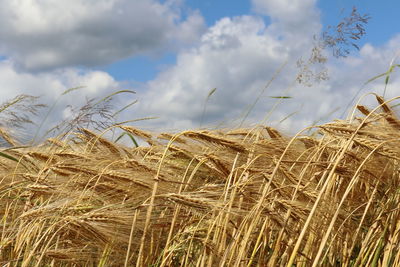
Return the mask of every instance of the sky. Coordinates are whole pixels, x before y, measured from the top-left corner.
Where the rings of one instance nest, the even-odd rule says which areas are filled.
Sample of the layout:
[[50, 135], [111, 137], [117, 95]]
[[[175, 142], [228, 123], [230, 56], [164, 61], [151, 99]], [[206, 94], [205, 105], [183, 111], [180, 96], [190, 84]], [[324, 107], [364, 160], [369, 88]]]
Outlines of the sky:
[[[51, 128], [55, 122], [72, 116], [69, 106], [78, 107], [91, 98], [100, 98], [122, 89], [134, 90], [137, 94], [122, 94], [114, 100], [117, 109], [137, 100], [136, 104], [123, 112], [118, 119], [122, 121], [150, 117], [158, 119], [134, 122], [135, 126], [158, 131], [176, 131], [188, 129], [249, 126], [267, 124], [291, 134], [307, 126], [337, 118], [344, 118], [357, 99], [370, 92], [383, 93], [384, 84], [382, 79], [364, 85], [367, 80], [386, 71], [393, 62], [399, 64], [400, 42], [400, 22], [396, 12], [400, 7], [399, 0], [376, 1], [372, 0], [212, 0], [72, 0], [68, 1], [36, 0], [0, 0], [0, 104], [22, 93], [41, 97], [44, 103], [57, 105], [46, 120], [43, 128]], [[295, 82], [300, 70], [296, 63], [301, 59], [306, 63], [316, 42], [314, 36], [319, 36], [330, 26], [335, 26], [352, 11], [354, 5], [360, 14], [368, 14], [371, 18], [365, 26], [366, 34], [356, 42], [360, 50], [351, 49], [347, 57], [336, 58], [328, 48], [322, 51], [327, 62], [310, 66], [314, 71], [327, 70], [327, 79], [306, 84]], [[400, 95], [400, 77], [395, 72], [386, 91], [386, 98]], [[373, 106], [373, 97], [367, 95], [360, 101]], [[79, 86], [84, 87], [60, 97], [64, 91]], [[207, 97], [214, 87], [216, 92]], [[288, 96], [281, 100], [275, 96]]]

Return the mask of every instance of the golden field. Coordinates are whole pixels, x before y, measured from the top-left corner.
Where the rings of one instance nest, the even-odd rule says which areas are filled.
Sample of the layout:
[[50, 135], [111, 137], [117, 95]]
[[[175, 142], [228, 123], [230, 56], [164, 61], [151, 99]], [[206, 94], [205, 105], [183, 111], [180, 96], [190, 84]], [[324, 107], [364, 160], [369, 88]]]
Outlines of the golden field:
[[[82, 128], [67, 136], [49, 139], [37, 146], [11, 146], [0, 150], [0, 207], [1, 213], [0, 266], [260, 266], [400, 266], [400, 122], [390, 105], [377, 95], [378, 104], [374, 109], [359, 105], [353, 119], [344, 121], [336, 121], [315, 127], [311, 134], [300, 133], [293, 137], [288, 137], [269, 127], [260, 126], [249, 129], [200, 130], [186, 131], [176, 134], [146, 132], [130, 126], [114, 125], [132, 137], [147, 142], [148, 146], [127, 147], [104, 137], [105, 132], [97, 132]], [[2, 129], [2, 137], [12, 143], [6, 131]]]

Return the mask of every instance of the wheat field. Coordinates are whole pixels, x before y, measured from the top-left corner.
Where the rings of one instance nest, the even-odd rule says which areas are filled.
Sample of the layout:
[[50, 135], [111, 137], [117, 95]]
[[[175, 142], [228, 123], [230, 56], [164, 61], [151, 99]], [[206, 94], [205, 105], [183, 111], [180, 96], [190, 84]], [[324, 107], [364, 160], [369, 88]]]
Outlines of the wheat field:
[[[127, 125], [114, 126], [133, 137], [148, 143], [145, 147], [122, 145], [104, 137], [104, 133], [81, 128], [69, 135], [49, 139], [36, 146], [11, 146], [0, 150], [0, 207], [1, 213], [0, 266], [268, 266], [400, 266], [400, 165], [400, 122], [390, 104], [377, 95], [378, 105], [372, 109], [359, 105], [351, 120], [338, 120], [314, 127], [312, 134], [301, 133], [289, 138], [271, 127], [259, 126], [249, 129], [193, 130], [176, 134], [147, 132]], [[11, 138], [3, 128], [1, 135], [11, 143]]]

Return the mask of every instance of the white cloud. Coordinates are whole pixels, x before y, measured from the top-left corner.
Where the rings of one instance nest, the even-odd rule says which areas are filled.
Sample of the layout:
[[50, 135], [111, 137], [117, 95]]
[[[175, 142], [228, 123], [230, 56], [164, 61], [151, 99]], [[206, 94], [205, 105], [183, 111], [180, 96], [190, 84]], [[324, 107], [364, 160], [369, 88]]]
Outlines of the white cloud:
[[[208, 111], [217, 116], [227, 110], [231, 110], [236, 106], [236, 111], [240, 113], [241, 109], [250, 96], [254, 94], [261, 85], [260, 76], [264, 79], [278, 65], [288, 56], [287, 51], [271, 36], [257, 34], [266, 27], [261, 19], [243, 16], [232, 19], [226, 18], [221, 20], [204, 35], [199, 46], [178, 55], [177, 64], [161, 73], [155, 80], [148, 83], [148, 91], [140, 105], [144, 111], [159, 113], [168, 116], [168, 120], [175, 121], [198, 121], [201, 116], [204, 100], [209, 90], [216, 87], [218, 92], [213, 96], [213, 102], [209, 103]], [[247, 95], [246, 99], [242, 99], [243, 95]], [[267, 60], [269, 65], [265, 66]]]
[[[207, 105], [207, 113], [205, 118], [206, 122], [230, 121], [241, 116], [248, 106], [254, 102], [261, 90], [279, 67], [286, 61], [290, 62], [284, 72], [262, 98], [257, 109], [251, 114], [253, 118], [264, 116], [272, 105], [273, 99], [265, 97], [280, 95], [282, 90], [288, 87], [295, 78], [295, 70], [294, 63], [311, 45], [311, 40], [305, 41], [300, 39], [295, 46], [292, 37], [283, 39], [271, 33], [270, 29], [277, 24], [266, 25], [261, 17], [249, 16], [242, 16], [233, 18], [224, 18], [219, 21], [204, 34], [199, 45], [194, 48], [180, 53], [177, 58], [177, 63], [159, 74], [155, 80], [149, 82], [145, 88], [146, 92], [138, 106], [141, 116], [158, 115], [163, 117], [157, 122], [168, 128], [193, 127], [198, 127], [201, 119], [207, 94], [212, 88], [217, 88], [216, 92], [210, 99]], [[292, 108], [299, 108], [295, 103]], [[306, 29], [308, 34], [311, 29]], [[260, 105], [265, 105], [260, 109]]]
[[316, 0], [252, 0], [253, 8], [256, 12], [269, 16], [273, 19], [284, 21], [303, 21], [307, 18], [311, 21], [315, 18], [316, 8], [315, 6]]
[[[250, 115], [248, 122], [260, 123], [277, 100], [268, 96], [291, 95], [293, 99], [285, 99], [274, 111], [268, 122], [281, 129], [293, 133], [319, 120], [327, 120], [340, 117], [353, 97], [369, 91], [376, 91], [382, 94], [382, 80], [367, 86], [357, 95], [363, 84], [370, 78], [387, 70], [388, 65], [400, 46], [400, 37], [394, 38], [382, 47], [375, 47], [368, 44], [362, 47], [360, 52], [344, 59], [332, 59], [327, 65], [331, 79], [308, 88], [294, 83], [298, 70], [294, 65], [300, 57], [306, 57], [312, 48], [312, 38], [305, 38], [317, 33], [321, 27], [314, 1], [305, 1], [304, 6], [297, 0], [290, 11], [284, 10], [278, 1], [257, 1], [259, 5], [264, 4], [266, 14], [271, 11], [276, 18], [270, 25], [265, 25], [261, 17], [247, 16], [221, 19], [203, 35], [200, 43], [192, 49], [179, 53], [176, 64], [163, 71], [143, 88], [144, 92], [137, 107], [137, 115], [146, 116], [160, 116], [159, 120], [150, 122], [149, 125], [155, 128], [164, 128], [176, 130], [184, 128], [195, 128], [199, 126], [204, 108], [204, 102], [209, 91], [216, 86], [217, 90], [208, 102], [204, 122], [215, 125], [222, 121], [228, 125], [242, 116], [247, 107], [253, 103], [265, 85], [284, 61], [288, 61], [287, 65], [261, 98]], [[301, 14], [306, 13], [299, 23], [309, 19], [308, 25], [314, 25], [314, 27], [300, 27], [296, 29], [287, 27], [295, 19], [290, 16]], [[393, 84], [400, 83], [400, 77], [392, 77]], [[278, 28], [282, 30], [281, 35], [277, 36], [273, 31]], [[390, 94], [399, 93], [399, 89], [392, 87]], [[375, 103], [368, 100], [369, 105]], [[293, 113], [292, 117], [284, 118]]]
[[0, 80], [2, 81], [1, 98], [4, 99], [11, 98], [18, 94], [44, 95], [50, 99], [57, 97], [64, 91], [72, 87], [85, 86], [85, 95], [91, 97], [108, 92], [119, 87], [119, 83], [112, 78], [109, 74], [101, 71], [93, 71], [70, 68], [36, 74], [27, 73], [16, 70], [11, 61], [0, 61]]
[[301, 42], [308, 39], [321, 30], [321, 25], [319, 19], [320, 13], [316, 6], [316, 0], [252, 0], [253, 8], [254, 11], [260, 14], [269, 16], [271, 18], [272, 24], [269, 29], [274, 35], [289, 38], [293, 41]]
[[[107, 73], [100, 71], [93, 71], [70, 68], [57, 70], [50, 72], [44, 72], [36, 74], [32, 74], [16, 70], [10, 61], [2, 61], [0, 64], [0, 79], [2, 83], [0, 98], [0, 105], [5, 101], [10, 100], [18, 95], [23, 94], [35, 96], [39, 96], [38, 103], [47, 104], [46, 108], [42, 109], [38, 116], [31, 118], [39, 125], [46, 117], [46, 121], [41, 130], [42, 132], [50, 129], [71, 114], [70, 109], [66, 106], [70, 106], [76, 109], [86, 104], [88, 99], [103, 97], [111, 93], [121, 89], [121, 84]], [[68, 89], [81, 86], [85, 87], [71, 92], [62, 96], [60, 95]], [[26, 135], [32, 138], [38, 126], [34, 126], [32, 130], [27, 132]], [[53, 104], [57, 105], [48, 113]]]
[[[400, 64], [400, 33], [389, 40], [384, 44], [380, 46], [374, 46], [368, 43], [364, 45], [356, 55], [343, 59], [340, 63], [330, 66], [331, 70], [331, 79], [329, 83], [332, 89], [341, 93], [342, 99], [347, 100], [358, 92], [356, 99], [362, 95], [370, 92], [374, 92], [382, 95], [384, 91], [384, 82], [385, 76], [363, 86], [367, 81], [376, 76], [385, 72], [389, 69], [391, 63], [396, 64]], [[400, 94], [400, 77], [399, 73], [396, 69], [391, 75], [389, 84], [386, 91], [386, 98], [393, 97]], [[366, 102], [370, 104], [376, 104], [375, 100]]]
[[[199, 13], [181, 14], [179, 3], [168, 1], [161, 3], [155, 0], [77, 0], [61, 1], [45, 0], [41, 1], [27, 0], [9, 0], [0, 2], [0, 53], [13, 60], [18, 67], [29, 71], [44, 70], [50, 70], [57, 67], [74, 66], [93, 66], [105, 64], [127, 57], [145, 53], [152, 54], [157, 53], [169, 46], [184, 43], [190, 43], [196, 41], [203, 29], [204, 22]], [[182, 15], [188, 15], [185, 20]]]
[[[253, 0], [253, 5], [259, 16], [242, 16], [231, 18], [222, 18], [199, 37], [203, 23], [201, 15], [195, 12], [183, 20], [179, 4], [171, 5], [171, 1], [161, 3], [148, 0], [129, 1], [125, 0], [93, 1], [73, 0], [55, 5], [53, 1], [18, 1], [0, 2], [0, 23], [6, 26], [0, 28], [0, 46], [4, 53], [8, 53], [9, 60], [0, 62], [1, 97], [5, 100], [21, 93], [43, 95], [50, 105], [66, 89], [82, 85], [88, 86], [83, 90], [64, 97], [51, 120], [70, 115], [69, 110], [60, 110], [67, 104], [81, 105], [84, 101], [84, 96], [93, 97], [106, 94], [122, 88], [122, 84], [105, 72], [59, 67], [76, 64], [91, 65], [102, 64], [137, 53], [155, 53], [170, 42], [198, 42], [190, 48], [179, 50], [176, 64], [165, 68], [155, 79], [144, 84], [137, 96], [140, 101], [134, 113], [125, 113], [126, 119], [151, 116], [160, 116], [159, 120], [148, 121], [153, 128], [181, 129], [198, 127], [202, 119], [205, 100], [211, 88], [218, 88], [207, 104], [203, 125], [222, 123], [236, 125], [246, 109], [256, 100], [262, 89], [284, 62], [289, 62], [261, 97], [251, 113], [248, 122], [261, 123], [277, 100], [268, 96], [291, 95], [293, 99], [285, 99], [273, 112], [268, 122], [289, 132], [294, 132], [326, 116], [338, 107], [335, 117], [339, 116], [365, 81], [378, 74], [385, 72], [400, 46], [400, 34], [379, 48], [370, 44], [363, 45], [360, 52], [345, 59], [333, 60], [329, 63], [330, 80], [311, 87], [304, 87], [294, 83], [298, 69], [294, 66], [299, 57], [306, 57], [313, 45], [311, 37], [321, 30], [319, 14], [314, 0], [295, 1], [269, 0]], [[388, 91], [388, 96], [399, 95], [400, 77], [394, 73]], [[382, 93], [383, 81], [379, 80], [365, 87], [359, 94], [371, 91]], [[52, 69], [34, 74], [22, 71], [16, 65], [29, 70]], [[272, 23], [266, 26], [262, 15], [270, 15]], [[295, 115], [279, 122], [291, 113]], [[60, 14], [59, 7], [66, 11]]]

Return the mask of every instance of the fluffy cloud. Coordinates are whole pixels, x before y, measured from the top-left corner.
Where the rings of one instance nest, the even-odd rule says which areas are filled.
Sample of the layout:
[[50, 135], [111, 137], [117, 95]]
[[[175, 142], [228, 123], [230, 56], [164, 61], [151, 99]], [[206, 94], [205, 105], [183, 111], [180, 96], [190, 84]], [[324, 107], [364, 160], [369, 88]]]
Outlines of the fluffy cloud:
[[[328, 64], [330, 79], [310, 87], [300, 85], [295, 82], [298, 71], [295, 63], [300, 57], [307, 58], [313, 45], [311, 36], [317, 33], [320, 28], [318, 12], [315, 7], [315, 1], [295, 2], [293, 7], [288, 10], [283, 9], [280, 1], [253, 1], [258, 8], [265, 7], [265, 14], [270, 14], [275, 19], [270, 25], [266, 25], [261, 17], [253, 16], [244, 16], [221, 19], [203, 35], [201, 41], [196, 47], [178, 54], [177, 63], [160, 73], [156, 79], [145, 84], [137, 111], [140, 116], [160, 116], [159, 120], [149, 123], [154, 128], [166, 128], [174, 130], [199, 127], [203, 114], [205, 102], [208, 92], [213, 88], [218, 88], [207, 104], [204, 122], [209, 125], [218, 125], [222, 122], [227, 126], [237, 126], [249, 106], [255, 102], [264, 87], [273, 76], [275, 71], [286, 61], [286, 66], [261, 96], [248, 118], [247, 123], [262, 123], [267, 116], [269, 123], [285, 131], [293, 133], [314, 123], [340, 117], [347, 112], [346, 108], [351, 106], [353, 97], [359, 98], [362, 93], [374, 91], [382, 94], [382, 81], [377, 81], [366, 86], [361, 87], [368, 79], [387, 70], [388, 66], [400, 44], [400, 38], [394, 38], [382, 47], [374, 47], [370, 44], [364, 45], [359, 53], [344, 59], [331, 58]], [[285, 99], [268, 115], [278, 100], [269, 96], [291, 95], [292, 99]], [[305, 27], [291, 28], [295, 23], [304, 23], [315, 27]], [[305, 15], [295, 22], [293, 16], [305, 10]], [[393, 76], [392, 83], [397, 84], [400, 79]], [[282, 29], [280, 36], [275, 34], [275, 29]], [[387, 95], [398, 93], [394, 88]], [[370, 97], [367, 103], [375, 104]]]
[[[93, 71], [69, 68], [67, 69], [60, 69], [56, 71], [32, 74], [16, 70], [11, 61], [2, 61], [0, 64], [0, 79], [2, 83], [0, 98], [0, 105], [4, 102], [12, 99], [18, 95], [23, 94], [36, 96], [40, 97], [37, 103], [45, 104], [48, 106], [40, 111], [37, 117], [30, 116], [39, 126], [44, 120], [44, 124], [41, 130], [42, 134], [68, 117], [71, 116], [70, 107], [76, 109], [86, 104], [88, 99], [103, 97], [111, 93], [121, 89], [122, 85], [107, 73], [100, 71]], [[25, 125], [30, 129], [23, 135], [27, 137], [32, 138], [38, 127], [36, 126]], [[61, 96], [67, 89], [80, 86], [84, 87]], [[50, 108], [52, 108], [51, 113], [47, 114]], [[53, 103], [58, 105], [53, 107]], [[20, 137], [22, 133], [17, 133]]]
[[[134, 119], [139, 117], [156, 116], [161, 118], [141, 125], [150, 125], [154, 129], [166, 129], [178, 130], [198, 127], [202, 121], [204, 125], [237, 126], [250, 106], [257, 101], [246, 123], [262, 123], [267, 116], [268, 123], [289, 132], [294, 132], [320, 119], [331, 119], [326, 116], [338, 108], [332, 116], [337, 117], [343, 113], [353, 97], [372, 91], [383, 93], [383, 82], [379, 80], [364, 87], [363, 83], [372, 77], [387, 70], [400, 45], [400, 35], [393, 38], [380, 48], [368, 44], [363, 46], [360, 52], [345, 59], [330, 59], [327, 66], [330, 71], [330, 80], [309, 87], [298, 85], [295, 81], [298, 70], [295, 63], [300, 57], [307, 58], [313, 45], [311, 36], [319, 32], [321, 28], [319, 13], [313, 0], [291, 1], [291, 5], [281, 0], [252, 0], [258, 15], [222, 18], [199, 37], [199, 32], [203, 24], [202, 16], [195, 13], [183, 20], [178, 6], [174, 6], [169, 2], [115, 0], [103, 1], [75, 0], [63, 3], [65, 12], [61, 13], [55, 10], [52, 1], [0, 1], [0, 21], [8, 22], [0, 30], [0, 46], [10, 59], [0, 62], [1, 99], [11, 98], [20, 93], [44, 95], [50, 105], [66, 89], [82, 85], [87, 87], [63, 98], [57, 114], [69, 115], [60, 109], [67, 104], [81, 105], [87, 96], [92, 97], [106, 94], [125, 87], [105, 72], [59, 67], [67, 65], [93, 65], [105, 63], [137, 53], [156, 53], [160, 48], [173, 41], [191, 43], [194, 39], [199, 42], [178, 51], [176, 64], [164, 68], [154, 80], [144, 83], [138, 90], [139, 105], [135, 105], [135, 113], [126, 113], [124, 119]], [[395, 73], [387, 90], [387, 97], [399, 95], [400, 80]], [[284, 68], [262, 95], [260, 93], [279, 67], [286, 62]], [[278, 100], [269, 96], [291, 95], [292, 99], [285, 99], [269, 114]], [[19, 69], [16, 65], [27, 70], [41, 70], [55, 67], [59, 69], [33, 74]], [[205, 106], [206, 97], [212, 88], [217, 89]], [[264, 14], [272, 17], [271, 24], [265, 25]], [[12, 5], [21, 4], [21, 11]], [[372, 105], [372, 96], [365, 100]], [[55, 122], [58, 115], [52, 115]], [[129, 10], [131, 15], [124, 15]]]
[[110, 63], [123, 58], [140, 54], [152, 54], [157, 53], [169, 46], [184, 43], [192, 43], [197, 39], [204, 26], [203, 18], [197, 13], [187, 14], [181, 14], [179, 4], [172, 1], [161, 2], [154, 0], [79, 0], [59, 1], [45, 0], [41, 1], [27, 0], [0, 1], [0, 53], [13, 60], [16, 66], [28, 71], [47, 70], [59, 67], [72, 66], [94, 66]]
[[[369, 83], [365, 84], [368, 80], [374, 77], [385, 72], [390, 68], [390, 64], [400, 64], [400, 34], [398, 34], [380, 46], [374, 46], [368, 43], [361, 48], [358, 54], [345, 58], [339, 63], [330, 65], [331, 73], [331, 79], [328, 84], [332, 89], [340, 93], [341, 98], [347, 101], [353, 98], [357, 99], [364, 95], [372, 92], [380, 95], [384, 95], [384, 77]], [[385, 96], [387, 99], [393, 97], [400, 95], [400, 77], [396, 70], [391, 74], [390, 81], [387, 87]], [[363, 101], [368, 104], [372, 105], [376, 105], [375, 97], [366, 97]]]
[[[109, 74], [101, 71], [85, 71], [83, 70], [70, 68], [57, 70], [57, 71], [34, 74], [27, 73], [16, 70], [11, 62], [7, 60], [0, 62], [0, 80], [2, 81], [1, 98], [5, 99], [14, 97], [19, 94], [27, 94], [39, 96], [42, 95], [46, 97], [49, 101], [58, 97], [61, 93], [70, 88], [81, 86], [85, 87], [84, 92], [88, 97], [92, 97], [106, 93], [119, 87], [119, 83], [112, 78]], [[74, 98], [75, 102], [79, 102], [79, 98]]]
[[[274, 30], [282, 25], [279, 20], [267, 26], [262, 17], [252, 16], [242, 16], [233, 18], [224, 18], [219, 21], [202, 36], [201, 41], [196, 47], [178, 54], [177, 63], [159, 74], [155, 80], [149, 82], [144, 88], [146, 92], [139, 104], [138, 109], [143, 116], [152, 115], [162, 115], [162, 119], [157, 122], [168, 128], [198, 127], [203, 116], [204, 104], [207, 94], [213, 87], [218, 89], [207, 104], [205, 122], [231, 121], [237, 118], [243, 117], [247, 107], [254, 102], [262, 89], [275, 72], [284, 62], [288, 62], [287, 66], [273, 84], [261, 98], [257, 107], [251, 114], [253, 119], [259, 119], [265, 116], [268, 110], [273, 104], [275, 100], [266, 96], [282, 95], [282, 90], [286, 89], [294, 81], [296, 74], [295, 61], [311, 49], [312, 41], [301, 35], [311, 35], [317, 33], [311, 28], [304, 28], [304, 33], [297, 30], [296, 35], [274, 35]], [[298, 109], [299, 105], [293, 104], [290, 109]], [[317, 15], [309, 18], [314, 19]], [[299, 39], [294, 41], [295, 36]], [[318, 20], [314, 24], [318, 25]]]
[[[226, 18], [221, 20], [204, 35], [199, 46], [178, 55], [177, 64], [163, 72], [153, 81], [148, 83], [148, 91], [140, 105], [144, 111], [167, 115], [169, 120], [178, 122], [178, 126], [182, 126], [181, 120], [198, 122], [202, 114], [204, 100], [209, 90], [216, 87], [217, 91], [208, 107], [208, 113], [218, 117], [225, 115], [231, 117], [235, 107], [234, 116], [239, 115], [243, 108], [262, 85], [265, 78], [288, 57], [288, 51], [273, 38], [267, 35], [257, 34], [266, 27], [260, 18], [246, 17], [239, 17], [232, 19]], [[264, 62], [269, 62], [267, 67]]]
[[320, 31], [321, 27], [320, 21], [319, 19], [320, 13], [316, 7], [316, 0], [252, 0], [253, 10], [257, 13], [271, 17], [272, 24], [268, 29], [276, 36], [283, 36], [291, 39], [294, 41], [304, 41]]
[[285, 22], [303, 22], [307, 20], [310, 22], [315, 21], [316, 17], [317, 11], [315, 6], [316, 0], [279, 0], [281, 1], [273, 0], [252, 0], [253, 8], [256, 12], [266, 15], [270, 17], [274, 20], [277, 20]]

